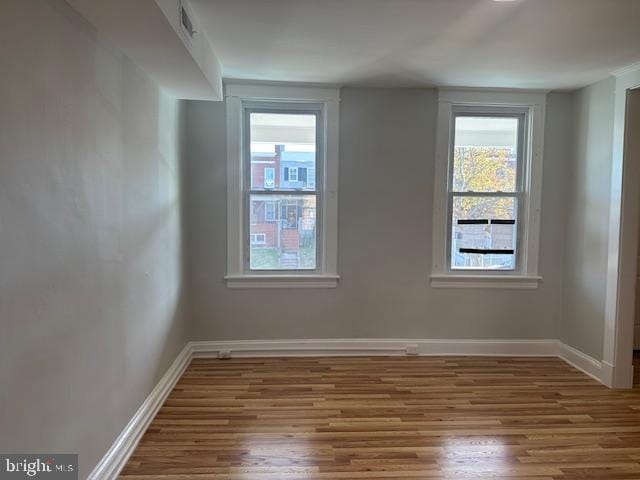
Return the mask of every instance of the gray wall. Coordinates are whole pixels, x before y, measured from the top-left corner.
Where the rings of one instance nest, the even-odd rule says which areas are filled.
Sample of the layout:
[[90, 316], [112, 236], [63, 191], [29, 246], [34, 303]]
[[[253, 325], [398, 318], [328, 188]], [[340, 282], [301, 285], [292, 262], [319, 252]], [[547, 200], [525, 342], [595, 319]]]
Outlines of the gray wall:
[[615, 85], [615, 78], [611, 77], [574, 93], [573, 140], [573, 153], [568, 171], [566, 239], [564, 269], [564, 302], [562, 321], [560, 325], [560, 338], [566, 343], [598, 359], [602, 358], [603, 346], [610, 195]]
[[557, 325], [561, 311], [562, 271], [564, 169], [569, 153], [571, 98], [567, 93], [549, 95], [546, 130], [540, 270], [545, 279], [539, 290], [434, 290], [427, 283], [431, 267], [431, 251], [436, 91], [427, 89], [342, 89], [340, 147], [339, 256], [340, 284], [336, 290], [228, 290], [223, 282], [226, 266], [225, 106], [219, 103], [187, 102], [187, 206], [188, 270], [191, 313], [197, 339], [349, 338], [354, 337], [473, 338], [532, 339], [557, 338]]
[[85, 478], [135, 412], [189, 338], [182, 316], [180, 208], [179, 194], [180, 104], [162, 95], [154, 84], [132, 63], [99, 42], [89, 28], [59, 0], [5, 0], [0, 21], [0, 201], [0, 452], [76, 452], [80, 454], [80, 478]]

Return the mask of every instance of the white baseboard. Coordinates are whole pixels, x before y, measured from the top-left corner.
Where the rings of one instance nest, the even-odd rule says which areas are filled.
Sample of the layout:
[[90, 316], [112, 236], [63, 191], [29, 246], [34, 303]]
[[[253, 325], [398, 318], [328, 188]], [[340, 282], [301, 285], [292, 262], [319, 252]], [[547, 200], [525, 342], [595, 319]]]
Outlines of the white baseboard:
[[559, 356], [568, 363], [590, 376], [599, 382], [605, 383], [603, 376], [603, 367], [602, 362], [596, 360], [592, 357], [568, 345], [558, 341], [559, 349]]
[[557, 340], [458, 340], [438, 339], [432, 340], [418, 339], [306, 339], [304, 340], [256, 340], [234, 341], [208, 341], [191, 343], [194, 356], [201, 357], [217, 356], [221, 352], [229, 352], [233, 357], [314, 356], [348, 356], [371, 355], [404, 355], [408, 354], [450, 356], [458, 355], [499, 356], [558, 356]]
[[183, 349], [140, 407], [125, 428], [116, 439], [106, 454], [89, 475], [87, 480], [115, 480], [133, 452], [151, 422], [175, 385], [184, 372], [192, 357], [190, 344], [187, 344]]
[[613, 388], [615, 381], [615, 374], [616, 370], [614, 366], [610, 363], [604, 360], [601, 363], [602, 367], [601, 374], [601, 382], [610, 387]]
[[260, 340], [191, 342], [194, 357], [217, 357], [222, 351], [234, 357], [328, 356], [393, 355], [405, 355], [409, 354], [443, 356], [544, 356], [559, 357], [598, 381], [606, 384], [603, 373], [603, 364], [582, 352], [557, 340], [548, 339], [542, 340], [475, 340], [425, 339], [307, 339], [303, 340]]
[[115, 480], [133, 452], [145, 431], [193, 357], [217, 357], [222, 353], [237, 357], [335, 356], [394, 355], [455, 356], [502, 356], [559, 357], [593, 378], [605, 384], [606, 370], [601, 362], [557, 340], [480, 340], [412, 339], [308, 339], [302, 340], [201, 341], [188, 343], [116, 440], [104, 457], [89, 475], [88, 480]]

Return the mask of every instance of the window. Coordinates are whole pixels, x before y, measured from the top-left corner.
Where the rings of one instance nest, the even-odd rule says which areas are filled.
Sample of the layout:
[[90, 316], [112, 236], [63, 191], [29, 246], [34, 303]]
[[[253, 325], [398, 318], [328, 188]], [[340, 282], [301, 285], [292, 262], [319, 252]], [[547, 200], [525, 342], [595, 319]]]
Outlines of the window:
[[275, 222], [276, 220], [276, 203], [271, 201], [267, 201], [265, 204], [265, 221], [268, 222]]
[[320, 250], [317, 220], [304, 222], [302, 217], [311, 218], [307, 211], [315, 212], [318, 206], [317, 197], [319, 193], [313, 188], [301, 187], [297, 184], [299, 177], [298, 167], [284, 167], [284, 184], [268, 190], [252, 178], [256, 173], [254, 161], [260, 162], [266, 154], [273, 154], [280, 162], [293, 161], [302, 153], [307, 153], [314, 169], [321, 169], [317, 139], [322, 137], [322, 107], [316, 104], [297, 104], [252, 102], [243, 107], [246, 124], [243, 142], [247, 146], [244, 165], [248, 183], [253, 187], [245, 192], [245, 200], [250, 206], [251, 218], [258, 218], [258, 223], [251, 222], [248, 228], [250, 236], [265, 228], [266, 216], [254, 213], [264, 210], [266, 202], [280, 205], [280, 220], [270, 226], [273, 230], [273, 242], [269, 242], [269, 248], [255, 248], [252, 242], [245, 251], [245, 261], [248, 271], [315, 271], [318, 264], [318, 254]]
[[337, 91], [329, 89], [227, 85], [228, 155], [228, 262], [227, 285], [233, 287], [335, 287], [337, 283], [336, 263], [337, 237]]
[[464, 286], [487, 286], [533, 288], [537, 287], [537, 243], [538, 239], [542, 148], [542, 122], [544, 111], [544, 95], [511, 94], [478, 92], [446, 92], [440, 97], [438, 143], [434, 220], [434, 268], [431, 284], [437, 287]]
[[490, 110], [479, 107], [463, 107], [460, 111], [455, 106], [453, 111], [454, 135], [449, 155], [451, 176], [448, 191], [450, 211], [448, 215], [451, 223], [450, 260], [450, 270], [515, 270], [520, 267], [517, 257], [519, 236], [517, 235], [518, 215], [524, 200], [522, 184], [523, 176], [521, 159], [523, 150], [526, 112], [518, 110], [508, 111], [504, 109]]
[[291, 182], [297, 182], [298, 180], [298, 168], [294, 167], [288, 167], [290, 168], [285, 168], [285, 180]]
[[264, 172], [264, 187], [268, 189], [271, 189], [275, 187], [275, 169], [272, 167], [265, 167]]
[[255, 233], [257, 234], [252, 234], [250, 235], [250, 239], [251, 245], [265, 245], [266, 243], [266, 235], [263, 233]]

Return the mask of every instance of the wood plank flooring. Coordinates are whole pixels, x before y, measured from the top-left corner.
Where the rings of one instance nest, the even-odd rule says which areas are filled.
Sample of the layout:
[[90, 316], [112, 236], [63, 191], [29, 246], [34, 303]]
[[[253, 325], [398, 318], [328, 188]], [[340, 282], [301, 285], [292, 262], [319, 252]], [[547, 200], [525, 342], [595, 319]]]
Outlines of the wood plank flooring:
[[640, 479], [640, 389], [621, 391], [609, 390], [557, 358], [421, 357], [336, 357], [326, 358], [194, 359], [147, 431], [120, 477], [126, 480], [160, 479], [273, 480], [322, 479], [497, 479], [505, 480], [608, 479]]

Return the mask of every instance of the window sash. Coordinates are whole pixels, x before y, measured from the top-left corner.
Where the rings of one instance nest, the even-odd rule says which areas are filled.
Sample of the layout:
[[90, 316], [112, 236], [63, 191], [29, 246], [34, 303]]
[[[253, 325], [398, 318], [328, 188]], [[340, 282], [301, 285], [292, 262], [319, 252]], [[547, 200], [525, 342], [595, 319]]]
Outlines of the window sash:
[[514, 197], [523, 198], [526, 196], [525, 192], [504, 192], [500, 191], [492, 192], [478, 192], [468, 191], [464, 192], [450, 191], [448, 194], [450, 198], [455, 197]]
[[[323, 262], [324, 227], [322, 223], [323, 215], [323, 199], [324, 193], [322, 189], [323, 181], [319, 182], [318, 179], [323, 179], [324, 171], [324, 109], [323, 104], [274, 102], [243, 102], [242, 112], [243, 136], [242, 142], [243, 146], [243, 202], [243, 260], [244, 272], [249, 274], [257, 272], [261, 274], [269, 273], [280, 274], [291, 272], [310, 274], [322, 272]], [[251, 189], [251, 138], [250, 119], [251, 113], [265, 113], [311, 115], [316, 116], [315, 154], [315, 176], [316, 180], [313, 190], [303, 189], [291, 189], [273, 188], [262, 190]], [[252, 270], [250, 263], [251, 244], [250, 240], [251, 212], [251, 195], [270, 196], [314, 196], [316, 208], [315, 216], [316, 236], [316, 248], [315, 269], [302, 269], [288, 270], [280, 269], [270, 270], [264, 269]], [[279, 176], [279, 171], [274, 174]]]
[[[522, 192], [518, 193], [509, 193], [499, 192], [498, 194], [484, 192], [480, 195], [469, 192], [457, 193], [459, 192], [449, 192], [449, 207], [447, 229], [447, 250], [448, 254], [447, 263], [449, 272], [467, 272], [471, 271], [475, 272], [492, 273], [511, 273], [520, 271], [522, 264], [521, 248], [522, 242], [522, 232], [521, 217], [520, 213], [522, 208], [524, 195]], [[458, 267], [453, 267], [453, 251], [452, 247], [453, 243], [453, 206], [455, 198], [466, 198], [464, 197], [485, 198], [511, 198], [516, 199], [514, 216], [515, 224], [515, 241], [513, 246], [514, 252], [514, 267], [509, 269], [485, 269]]]
[[[513, 107], [453, 106], [450, 121], [450, 140], [448, 152], [447, 199], [446, 242], [446, 272], [450, 274], [481, 271], [486, 274], [515, 273], [522, 271], [523, 265], [522, 249], [524, 234], [524, 228], [521, 213], [525, 211], [527, 194], [525, 190], [526, 180], [525, 160], [528, 150], [528, 140], [529, 120], [528, 109]], [[515, 191], [511, 192], [493, 191], [482, 191], [484, 192], [454, 190], [454, 173], [455, 129], [457, 117], [518, 118], [518, 149], [517, 154]], [[515, 215], [516, 227], [514, 247], [514, 269], [476, 269], [461, 267], [453, 267], [452, 237], [453, 227], [453, 200], [457, 197], [506, 198], [516, 198], [516, 208]]]
[[[456, 118], [461, 117], [509, 118], [514, 118], [518, 119], [518, 146], [516, 168], [516, 179], [515, 192], [524, 192], [526, 183], [525, 160], [527, 152], [528, 109], [509, 107], [466, 107], [453, 107], [452, 111], [450, 127], [450, 142], [448, 156], [448, 167], [447, 192], [464, 193], [464, 191], [458, 191], [454, 189], [454, 162], [455, 140], [455, 132]], [[477, 193], [502, 193], [498, 191], [491, 192], [474, 192]], [[503, 192], [506, 193], [515, 193], [513, 192]]]

